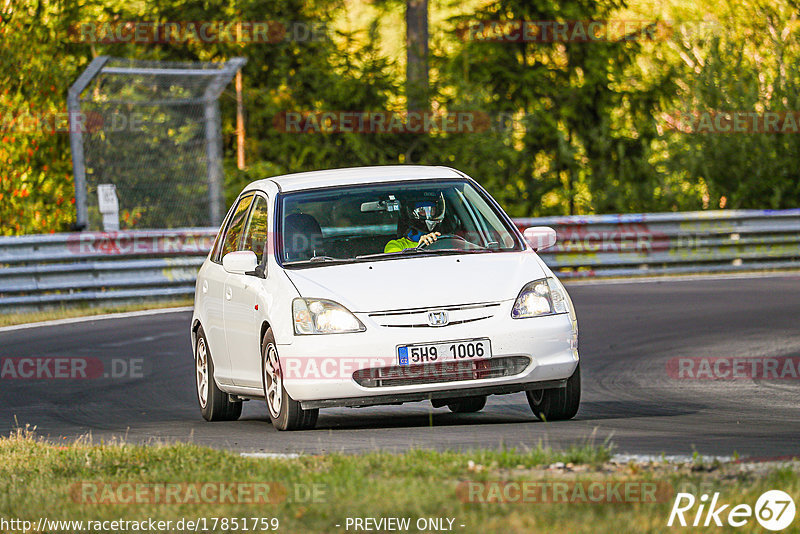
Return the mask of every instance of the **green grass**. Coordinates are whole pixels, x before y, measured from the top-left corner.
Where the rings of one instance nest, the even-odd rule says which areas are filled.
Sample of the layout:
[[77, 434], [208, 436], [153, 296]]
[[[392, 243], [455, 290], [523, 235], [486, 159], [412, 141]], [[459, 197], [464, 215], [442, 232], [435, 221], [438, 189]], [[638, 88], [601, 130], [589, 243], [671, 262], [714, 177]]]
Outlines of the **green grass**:
[[191, 306], [194, 300], [189, 296], [188, 298], [168, 300], [154, 300], [125, 304], [116, 304], [92, 306], [86, 304], [65, 306], [46, 310], [16, 313], [0, 314], [0, 327], [21, 324], [69, 318], [145, 310], [150, 309]]
[[[343, 532], [347, 517], [411, 517], [445, 517], [455, 518], [455, 532], [477, 533], [558, 532], [673, 532], [666, 525], [672, 499], [658, 504], [559, 504], [463, 503], [455, 489], [465, 481], [662, 480], [677, 488], [685, 484], [721, 492], [724, 502], [755, 504], [756, 497], [768, 489], [783, 489], [800, 503], [800, 485], [796, 468], [776, 468], [756, 473], [724, 466], [711, 470], [693, 470], [691, 466], [614, 466], [609, 463], [611, 448], [588, 444], [557, 452], [540, 446], [527, 450], [444, 452], [416, 450], [401, 454], [376, 452], [359, 455], [332, 454], [285, 459], [255, 459], [189, 444], [138, 446], [123, 444], [88, 445], [81, 442], [60, 447], [40, 440], [24, 430], [0, 441], [0, 517], [36, 520], [42, 515], [51, 519], [86, 520], [141, 519], [177, 520], [181, 518], [278, 517], [281, 532]], [[193, 483], [213, 481], [231, 483], [273, 482], [284, 487], [287, 499], [271, 504], [86, 504], [79, 501], [75, 483]], [[571, 463], [572, 471], [546, 468], [554, 462]], [[737, 532], [757, 531], [755, 523]], [[315, 488], [316, 498], [309, 497]]]

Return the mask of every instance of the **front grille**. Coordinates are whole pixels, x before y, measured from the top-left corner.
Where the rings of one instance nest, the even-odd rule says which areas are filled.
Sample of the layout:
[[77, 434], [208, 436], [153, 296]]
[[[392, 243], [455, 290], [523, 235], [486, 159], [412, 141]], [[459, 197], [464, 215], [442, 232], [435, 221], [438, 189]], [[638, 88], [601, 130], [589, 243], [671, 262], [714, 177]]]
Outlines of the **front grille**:
[[501, 302], [484, 303], [413, 309], [370, 313], [369, 317], [381, 326], [397, 328], [438, 328], [442, 326], [433, 326], [428, 323], [428, 312], [447, 312], [449, 321], [447, 326], [467, 323], [492, 318], [497, 312], [501, 306]]
[[[395, 328], [427, 328], [432, 326], [428, 324], [418, 323], [413, 323], [411, 324], [384, 324], [380, 326]], [[446, 326], [461, 324], [463, 324], [480, 320], [487, 319], [492, 317], [492, 315], [485, 316], [461, 320], [453, 321], [449, 321]]]
[[360, 385], [364, 387], [387, 387], [476, 380], [512, 376], [520, 373], [530, 364], [530, 358], [526, 356], [509, 356], [481, 360], [457, 361], [450, 361], [404, 366], [396, 366], [362, 369], [353, 373], [353, 379]]

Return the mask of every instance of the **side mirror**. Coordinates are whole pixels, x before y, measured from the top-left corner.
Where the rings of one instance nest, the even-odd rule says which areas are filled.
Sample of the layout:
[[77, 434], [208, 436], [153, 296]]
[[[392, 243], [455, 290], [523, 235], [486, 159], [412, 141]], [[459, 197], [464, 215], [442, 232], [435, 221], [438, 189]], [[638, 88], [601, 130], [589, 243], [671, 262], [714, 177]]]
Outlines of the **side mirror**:
[[539, 226], [537, 227], [530, 227], [524, 230], [523, 235], [527, 241], [533, 248], [536, 251], [550, 247], [556, 244], [557, 240], [557, 235], [555, 230], [549, 227]]
[[245, 274], [255, 270], [258, 265], [258, 260], [256, 254], [251, 251], [237, 251], [235, 252], [231, 252], [225, 255], [222, 260], [223, 267], [226, 272], [233, 274]]

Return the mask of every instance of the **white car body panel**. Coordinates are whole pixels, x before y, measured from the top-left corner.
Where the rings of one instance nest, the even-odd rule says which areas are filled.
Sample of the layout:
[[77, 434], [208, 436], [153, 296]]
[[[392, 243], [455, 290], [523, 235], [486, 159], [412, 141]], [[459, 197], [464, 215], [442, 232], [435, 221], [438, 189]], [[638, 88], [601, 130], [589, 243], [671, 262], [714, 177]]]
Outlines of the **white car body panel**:
[[396, 181], [426, 179], [443, 179], [462, 178], [466, 176], [457, 170], [445, 167], [406, 165], [396, 166], [378, 166], [324, 170], [290, 174], [257, 181], [251, 184], [252, 188], [280, 187], [281, 191], [289, 192], [316, 188], [349, 185], [386, 183]]
[[206, 260], [199, 271], [195, 294], [195, 317], [202, 317], [201, 323], [207, 335], [209, 348], [214, 358], [215, 366], [215, 377], [222, 384], [232, 384], [231, 366], [227, 348], [223, 317], [223, 309], [225, 281], [228, 275], [220, 265]]
[[[287, 271], [289, 277], [304, 297], [328, 298], [344, 305], [352, 312], [371, 312], [478, 303], [515, 299], [526, 283], [546, 276], [532, 251], [522, 253], [471, 254], [439, 256], [420, 256], [388, 261], [329, 266], [322, 269], [307, 269]], [[503, 276], [491, 276], [500, 272]]]

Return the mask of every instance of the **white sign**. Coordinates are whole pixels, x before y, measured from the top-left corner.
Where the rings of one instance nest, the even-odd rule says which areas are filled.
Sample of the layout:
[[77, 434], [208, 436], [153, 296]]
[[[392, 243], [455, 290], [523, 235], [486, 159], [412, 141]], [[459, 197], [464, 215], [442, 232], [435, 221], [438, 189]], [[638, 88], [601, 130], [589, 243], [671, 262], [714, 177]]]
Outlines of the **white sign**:
[[99, 207], [100, 212], [104, 214], [118, 212], [118, 199], [116, 193], [116, 187], [112, 184], [100, 184], [97, 188]]
[[105, 231], [115, 231], [119, 230], [119, 205], [116, 192], [116, 188], [114, 184], [99, 184], [97, 187], [99, 210], [103, 216], [103, 226]]

